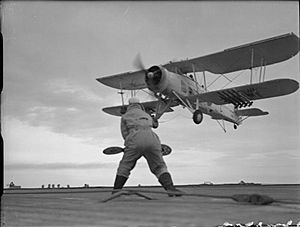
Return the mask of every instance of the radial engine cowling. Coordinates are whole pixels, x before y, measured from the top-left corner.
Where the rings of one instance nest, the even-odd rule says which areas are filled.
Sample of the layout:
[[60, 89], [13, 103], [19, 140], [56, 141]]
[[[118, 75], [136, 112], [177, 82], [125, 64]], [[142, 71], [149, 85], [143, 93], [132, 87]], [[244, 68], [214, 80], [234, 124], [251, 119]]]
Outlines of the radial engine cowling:
[[159, 66], [152, 66], [146, 71], [145, 76], [145, 81], [149, 89], [154, 92], [160, 92], [164, 90], [167, 86], [168, 85], [167, 80], [165, 69]]

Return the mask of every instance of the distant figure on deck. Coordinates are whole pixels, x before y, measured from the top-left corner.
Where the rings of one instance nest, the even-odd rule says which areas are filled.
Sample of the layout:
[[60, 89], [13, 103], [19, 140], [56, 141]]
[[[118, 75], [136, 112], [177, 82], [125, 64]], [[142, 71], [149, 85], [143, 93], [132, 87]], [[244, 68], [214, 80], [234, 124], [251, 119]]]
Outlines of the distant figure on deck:
[[145, 112], [143, 107], [137, 98], [133, 97], [129, 99], [129, 105], [126, 112], [121, 119], [121, 133], [125, 141], [124, 153], [117, 170], [117, 173], [114, 184], [114, 193], [123, 188], [130, 174], [131, 170], [135, 167], [136, 163], [142, 156], [146, 158], [147, 162], [152, 173], [157, 177], [159, 182], [167, 191], [173, 193], [168, 196], [181, 196], [181, 192], [175, 188], [170, 174], [168, 171], [161, 152], [161, 144], [158, 136], [152, 131], [153, 123], [154, 123], [152, 118], [149, 114]]

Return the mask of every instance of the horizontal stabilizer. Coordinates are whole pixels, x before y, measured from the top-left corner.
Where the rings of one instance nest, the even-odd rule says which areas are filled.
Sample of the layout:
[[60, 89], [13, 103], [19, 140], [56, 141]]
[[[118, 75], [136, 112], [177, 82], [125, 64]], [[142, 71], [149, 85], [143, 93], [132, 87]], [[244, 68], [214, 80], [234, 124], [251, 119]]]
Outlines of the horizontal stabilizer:
[[260, 116], [266, 115], [269, 113], [264, 111], [263, 111], [257, 108], [251, 108], [249, 109], [237, 110], [235, 111], [237, 115], [242, 116], [249, 116], [247, 117]]

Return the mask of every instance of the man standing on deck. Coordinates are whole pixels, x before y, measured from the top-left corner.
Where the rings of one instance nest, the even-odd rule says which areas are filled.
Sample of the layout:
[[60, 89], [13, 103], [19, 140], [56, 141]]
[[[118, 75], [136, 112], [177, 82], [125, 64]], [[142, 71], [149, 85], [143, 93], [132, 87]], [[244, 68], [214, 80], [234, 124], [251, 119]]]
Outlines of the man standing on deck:
[[167, 169], [166, 163], [164, 162], [161, 151], [161, 144], [159, 138], [152, 130], [154, 122], [151, 116], [145, 112], [143, 107], [137, 98], [133, 97], [129, 99], [129, 105], [126, 112], [121, 119], [121, 133], [125, 141], [124, 153], [117, 170], [117, 173], [114, 184], [114, 191], [113, 193], [123, 188], [130, 174], [130, 171], [135, 167], [137, 160], [141, 158], [142, 156], [146, 158], [149, 167], [152, 173], [157, 177], [159, 182], [164, 188], [166, 190], [172, 193], [168, 196], [181, 196], [181, 192], [175, 188], [170, 174]]

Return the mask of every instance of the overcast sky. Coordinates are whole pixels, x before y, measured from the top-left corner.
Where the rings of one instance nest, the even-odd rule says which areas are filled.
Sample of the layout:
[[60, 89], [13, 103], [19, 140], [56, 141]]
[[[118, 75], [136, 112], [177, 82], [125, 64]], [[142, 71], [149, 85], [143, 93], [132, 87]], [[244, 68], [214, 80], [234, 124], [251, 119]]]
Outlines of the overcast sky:
[[[101, 109], [108, 106], [121, 104], [117, 90], [107, 87], [94, 80], [98, 77], [134, 70], [132, 63], [137, 53], [141, 53], [144, 63], [148, 67], [154, 64], [163, 64], [171, 60], [177, 60], [205, 55], [243, 44], [291, 32], [299, 36], [299, 2], [274, 1], [229, 2], [92, 2], [10, 1], [2, 3], [2, 32], [4, 40], [4, 86], [2, 94], [1, 117], [2, 136], [4, 140], [5, 175], [4, 184], [13, 183], [27, 187], [39, 187], [43, 184], [55, 184], [80, 186], [86, 183], [92, 185], [112, 185], [121, 154], [110, 156], [102, 155], [102, 150], [109, 146], [123, 146], [123, 141], [120, 133], [119, 118], [105, 114]], [[217, 123], [207, 115], [199, 126], [194, 124], [188, 111], [178, 107], [174, 113], [164, 115], [159, 128], [155, 130], [163, 143], [170, 145], [173, 149], [172, 155], [164, 157], [176, 184], [212, 182], [219, 183], [244, 181], [249, 182], [274, 183], [300, 183], [300, 130], [299, 91], [291, 95], [254, 102], [253, 106], [269, 112], [268, 116], [247, 119], [236, 131], [231, 124], [226, 123], [227, 133], [224, 133]], [[299, 55], [287, 61], [268, 67], [266, 79], [289, 78], [299, 81]], [[128, 185], [158, 184], [155, 176], [150, 173], [145, 160], [141, 159], [132, 173]], [[249, 83], [249, 70], [242, 73], [231, 86]], [[213, 90], [223, 87], [228, 81], [222, 79], [209, 88]], [[216, 75], [208, 74], [208, 83], [215, 79]], [[237, 72], [227, 75], [232, 78], [241, 72]], [[139, 93], [145, 101], [149, 96]]]

